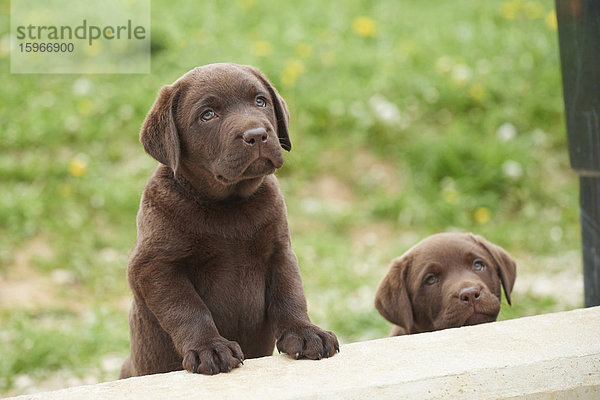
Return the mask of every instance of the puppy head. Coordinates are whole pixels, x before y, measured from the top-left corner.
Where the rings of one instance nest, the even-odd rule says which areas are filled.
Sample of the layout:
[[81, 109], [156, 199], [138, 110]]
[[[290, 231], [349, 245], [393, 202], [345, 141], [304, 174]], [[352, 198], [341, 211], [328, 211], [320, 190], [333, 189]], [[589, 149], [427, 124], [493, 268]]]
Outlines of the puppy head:
[[241, 181], [260, 178], [272, 173], [283, 165], [282, 148], [289, 151], [291, 147], [288, 130], [289, 113], [285, 103], [265, 76], [254, 67], [231, 64], [211, 64], [191, 70], [172, 84], [163, 87], [145, 120], [140, 133], [140, 140], [147, 152], [158, 161], [170, 167], [176, 174], [183, 170], [188, 179], [213, 179], [223, 185], [233, 185]]
[[389, 271], [380, 284], [376, 294], [376, 308], [389, 321], [403, 328], [408, 333], [415, 333], [494, 321], [500, 309], [501, 287], [503, 285], [507, 300], [510, 305], [510, 296], [516, 275], [516, 265], [507, 252], [479, 236], [470, 234], [444, 233], [431, 236], [416, 245], [399, 258], [394, 260]]

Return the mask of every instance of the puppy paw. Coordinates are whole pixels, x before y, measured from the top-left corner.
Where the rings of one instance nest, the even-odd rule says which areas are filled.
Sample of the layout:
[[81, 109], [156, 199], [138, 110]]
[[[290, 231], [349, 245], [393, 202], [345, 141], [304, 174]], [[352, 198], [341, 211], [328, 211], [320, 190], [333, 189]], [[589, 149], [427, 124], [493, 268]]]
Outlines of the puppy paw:
[[242, 364], [243, 364], [244, 357], [241, 348], [237, 342], [226, 340], [225, 338], [219, 337], [201, 344], [190, 350], [185, 353], [182, 364], [185, 370], [194, 373], [199, 373], [209, 375], [213, 375], [222, 372], [228, 372]]
[[277, 341], [277, 348], [279, 352], [286, 353], [297, 359], [302, 358], [307, 358], [315, 360], [323, 358], [331, 357], [339, 351], [339, 343], [334, 333], [325, 331], [314, 325], [307, 325], [289, 329], [282, 334]]

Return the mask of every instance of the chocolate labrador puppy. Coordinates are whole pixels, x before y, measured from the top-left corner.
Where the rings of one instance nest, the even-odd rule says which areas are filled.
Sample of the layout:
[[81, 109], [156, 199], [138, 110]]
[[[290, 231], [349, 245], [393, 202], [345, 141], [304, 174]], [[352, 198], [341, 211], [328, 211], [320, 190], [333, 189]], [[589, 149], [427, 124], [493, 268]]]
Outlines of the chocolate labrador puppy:
[[419, 333], [495, 321], [500, 310], [501, 290], [502, 284], [509, 306], [511, 302], [510, 296], [516, 276], [516, 264], [506, 251], [479, 236], [461, 233], [441, 233], [429, 237], [417, 244], [403, 255], [393, 261], [387, 274], [383, 279], [376, 292], [375, 305], [380, 314], [395, 325], [390, 332], [390, 336]]
[[160, 163], [144, 189], [137, 219], [138, 236], [126, 273], [134, 296], [130, 316], [130, 354], [121, 369], [120, 378], [185, 369], [193, 373], [212, 374], [229, 371], [240, 365], [244, 359], [271, 355], [276, 341], [278, 350], [297, 358], [319, 359], [332, 356], [339, 350], [337, 336], [312, 324], [309, 318], [296, 256], [292, 250], [284, 201], [273, 172], [283, 165], [282, 148], [289, 151], [291, 146], [288, 130], [289, 114], [285, 103], [265, 76], [254, 67], [231, 64], [212, 64], [191, 70], [172, 84], [162, 88], [141, 129], [140, 139], [146, 151]]

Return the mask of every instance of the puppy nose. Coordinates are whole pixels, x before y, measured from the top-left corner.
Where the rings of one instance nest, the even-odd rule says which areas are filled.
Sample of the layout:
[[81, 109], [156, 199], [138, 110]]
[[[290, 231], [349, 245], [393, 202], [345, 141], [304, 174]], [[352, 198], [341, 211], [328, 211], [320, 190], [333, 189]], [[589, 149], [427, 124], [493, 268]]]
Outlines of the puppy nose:
[[243, 138], [244, 142], [250, 145], [253, 145], [258, 142], [261, 141], [266, 144], [268, 137], [267, 132], [265, 128], [259, 127], [261, 128], [255, 128], [248, 130], [243, 133]]
[[478, 301], [479, 301], [481, 293], [479, 288], [472, 286], [471, 287], [463, 288], [459, 293], [459, 298], [462, 302], [467, 303], [474, 303]]

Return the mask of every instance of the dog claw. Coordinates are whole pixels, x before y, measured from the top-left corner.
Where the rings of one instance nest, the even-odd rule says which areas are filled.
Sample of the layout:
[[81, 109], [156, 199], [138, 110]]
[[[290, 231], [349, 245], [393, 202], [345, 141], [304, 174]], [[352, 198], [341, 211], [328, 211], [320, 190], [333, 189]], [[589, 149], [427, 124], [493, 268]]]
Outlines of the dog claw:
[[300, 357], [300, 354], [298, 353], [295, 354], [295, 358], [297, 361]]

